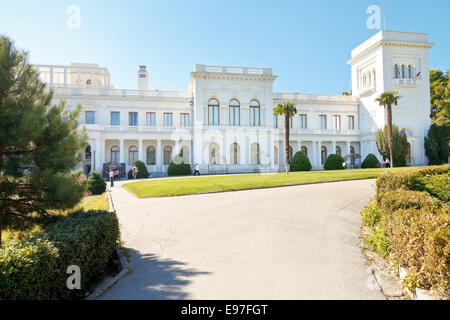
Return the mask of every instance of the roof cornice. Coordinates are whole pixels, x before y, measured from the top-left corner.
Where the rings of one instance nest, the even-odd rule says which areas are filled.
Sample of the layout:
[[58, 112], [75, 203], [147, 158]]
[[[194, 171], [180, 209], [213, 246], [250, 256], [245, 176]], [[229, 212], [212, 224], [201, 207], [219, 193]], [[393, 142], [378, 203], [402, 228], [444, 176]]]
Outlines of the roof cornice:
[[274, 81], [277, 77], [278, 76], [270, 75], [256, 75], [244, 74], [222, 73], [200, 72], [191, 72], [191, 77], [195, 78], [210, 79], [234, 80], [251, 80], [255, 81], [262, 80]]
[[353, 64], [358, 61], [367, 56], [379, 48], [385, 46], [406, 47], [410, 47], [430, 49], [434, 46], [434, 43], [426, 42], [407, 41], [393, 40], [380, 40], [365, 50], [354, 57], [347, 61], [347, 64]]

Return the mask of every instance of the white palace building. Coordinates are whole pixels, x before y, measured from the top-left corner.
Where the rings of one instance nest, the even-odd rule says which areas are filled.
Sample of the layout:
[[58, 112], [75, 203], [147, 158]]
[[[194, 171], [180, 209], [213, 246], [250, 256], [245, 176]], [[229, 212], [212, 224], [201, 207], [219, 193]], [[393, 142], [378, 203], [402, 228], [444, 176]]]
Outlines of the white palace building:
[[338, 153], [344, 156], [374, 154], [382, 161], [376, 145], [376, 132], [386, 124], [386, 111], [375, 100], [383, 91], [396, 90], [402, 95], [398, 106], [393, 106], [393, 122], [407, 132], [410, 150], [407, 161], [410, 165], [425, 165], [427, 161], [424, 151], [424, 139], [430, 125], [430, 100], [428, 50], [434, 45], [428, 42], [427, 34], [386, 31], [380, 31], [354, 49], [348, 62], [351, 67], [352, 95], [317, 95], [298, 93], [280, 93], [272, 91], [276, 77], [270, 68], [259, 68], [195, 65], [186, 91], [148, 90], [148, 70], [142, 65], [138, 72], [138, 90], [118, 89], [112, 87], [108, 70], [97, 65], [73, 63], [69, 66], [47, 65], [36, 65], [42, 78], [55, 93], [54, 104], [64, 99], [68, 106], [82, 105], [82, 123], [88, 129], [89, 145], [85, 151], [85, 161], [80, 165], [87, 174], [92, 171], [101, 172], [111, 163], [124, 164], [127, 171], [137, 159], [143, 161], [154, 176], [166, 175], [168, 163], [174, 155], [182, 154], [186, 161], [199, 164], [202, 173], [273, 172], [284, 169], [284, 119], [273, 114], [273, 109], [279, 103], [290, 101], [295, 103], [298, 112], [291, 122], [290, 147], [293, 153], [302, 150], [308, 155], [314, 169], [321, 170], [328, 154]]

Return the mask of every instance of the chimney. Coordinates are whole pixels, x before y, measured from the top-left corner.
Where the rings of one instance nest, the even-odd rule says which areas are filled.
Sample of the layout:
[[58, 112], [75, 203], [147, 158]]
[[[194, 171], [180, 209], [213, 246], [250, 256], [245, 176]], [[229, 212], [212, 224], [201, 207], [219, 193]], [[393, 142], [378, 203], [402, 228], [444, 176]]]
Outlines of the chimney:
[[138, 90], [148, 90], [148, 75], [147, 68], [145, 65], [141, 65], [139, 68], [138, 75]]

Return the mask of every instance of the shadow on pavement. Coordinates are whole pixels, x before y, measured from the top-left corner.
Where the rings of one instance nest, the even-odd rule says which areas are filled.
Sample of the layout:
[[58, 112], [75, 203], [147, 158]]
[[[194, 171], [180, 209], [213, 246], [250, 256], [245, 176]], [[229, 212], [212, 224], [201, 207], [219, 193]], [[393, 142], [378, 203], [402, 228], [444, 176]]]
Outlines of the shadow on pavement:
[[106, 292], [100, 299], [114, 299], [135, 300], [139, 299], [154, 300], [170, 300], [189, 299], [188, 293], [183, 289], [191, 282], [189, 278], [210, 274], [210, 272], [204, 272], [186, 267], [185, 263], [168, 259], [160, 259], [156, 254], [145, 254], [141, 255], [138, 251], [132, 249], [128, 249], [131, 256], [131, 267], [135, 270], [123, 278]]

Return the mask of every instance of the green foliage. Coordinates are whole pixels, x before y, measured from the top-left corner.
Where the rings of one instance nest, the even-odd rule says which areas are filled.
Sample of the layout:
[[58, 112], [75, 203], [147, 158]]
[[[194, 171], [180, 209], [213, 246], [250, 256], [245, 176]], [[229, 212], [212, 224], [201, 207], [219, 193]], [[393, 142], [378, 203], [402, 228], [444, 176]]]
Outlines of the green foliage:
[[450, 176], [448, 172], [447, 173], [430, 175], [426, 176], [420, 177], [416, 180], [416, 190], [422, 190], [427, 192], [434, 197], [447, 202], [450, 200]]
[[106, 183], [103, 179], [99, 173], [93, 172], [92, 173], [90, 180], [89, 178], [88, 185], [88, 190], [91, 194], [95, 195], [99, 195], [105, 192], [106, 190]]
[[[137, 160], [134, 164], [137, 168], [138, 170], [137, 179], [147, 179], [149, 176], [149, 174], [146, 166], [144, 162]], [[132, 179], [133, 178], [132, 174], [132, 170], [130, 169], [128, 172], [128, 179]]]
[[371, 154], [368, 154], [361, 164], [361, 168], [377, 168], [380, 163], [379, 162], [377, 158], [374, 154], [370, 153]]
[[[105, 211], [77, 211], [58, 221], [43, 232], [29, 237], [21, 241], [6, 245], [0, 249], [0, 299], [38, 300], [59, 299], [76, 299], [83, 298], [91, 288], [92, 284], [98, 279], [117, 246], [119, 238], [119, 228], [116, 214]], [[66, 272], [69, 265], [78, 265], [81, 270], [81, 290], [69, 290], [65, 284], [68, 276]]]
[[178, 164], [172, 161], [170, 161], [167, 172], [169, 176], [179, 176], [190, 175], [192, 174], [192, 170], [190, 164], [185, 164], [182, 160], [182, 162]]
[[450, 135], [450, 124], [443, 124], [439, 125], [433, 123], [430, 127], [427, 137], [425, 137], [425, 143], [424, 145], [425, 149], [425, 153], [428, 158], [430, 165], [437, 165], [444, 164], [448, 162], [449, 151]]
[[298, 151], [294, 156], [291, 161], [290, 166], [290, 171], [294, 172], [297, 171], [309, 171], [313, 168], [307, 156], [304, 152]]
[[[393, 125], [392, 131], [393, 145], [393, 149], [394, 151], [393, 156], [394, 167], [402, 167], [406, 166], [406, 157], [408, 153], [408, 143], [406, 133], [404, 129], [400, 131], [397, 126]], [[390, 154], [388, 144], [388, 129], [386, 125], [383, 130], [379, 129], [376, 136], [376, 139], [378, 150], [384, 159], [390, 159]]]
[[381, 210], [376, 206], [376, 202], [372, 201], [369, 205], [365, 206], [360, 213], [364, 225], [370, 228], [374, 228], [379, 222], [381, 218]]
[[39, 74], [28, 61], [28, 54], [16, 49], [12, 41], [5, 37], [0, 37], [0, 184], [0, 230], [11, 227], [20, 227], [33, 217], [44, 216], [50, 209], [70, 209], [80, 201], [86, 189], [81, 175], [71, 172], [81, 160], [80, 150], [86, 145], [86, 130], [77, 130], [80, 107], [72, 111], [66, 110], [64, 101], [52, 107], [53, 92], [45, 92], [45, 85], [39, 78]]
[[343, 164], [345, 161], [343, 157], [339, 155], [335, 154], [330, 154], [327, 158], [324, 165], [324, 169], [327, 170], [342, 170], [344, 169]]
[[420, 287], [426, 289], [432, 288], [444, 295], [450, 295], [450, 269], [448, 259], [450, 252], [450, 227], [449, 218], [450, 214], [449, 197], [449, 178], [450, 164], [436, 166], [420, 169], [381, 175], [377, 179], [375, 201], [363, 209], [361, 213], [363, 224], [371, 228], [372, 232], [366, 239], [367, 243], [384, 257], [393, 259], [408, 270], [408, 276], [407, 283], [410, 288]]
[[430, 70], [430, 92], [431, 108], [430, 113], [432, 118], [432, 122], [439, 125], [450, 125], [450, 89], [449, 72], [444, 73], [438, 69], [434, 70]]

